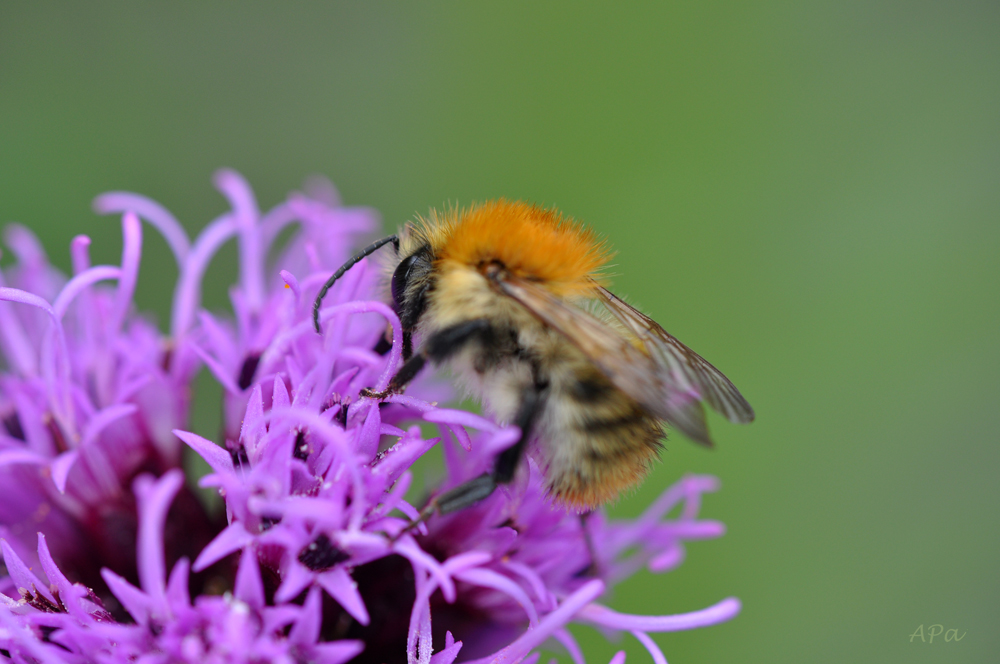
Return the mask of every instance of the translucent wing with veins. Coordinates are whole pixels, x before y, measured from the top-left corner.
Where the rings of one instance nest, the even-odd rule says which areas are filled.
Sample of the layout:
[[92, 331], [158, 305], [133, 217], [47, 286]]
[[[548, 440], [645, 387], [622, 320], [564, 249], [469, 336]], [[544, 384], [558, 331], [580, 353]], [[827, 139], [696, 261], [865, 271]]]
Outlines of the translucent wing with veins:
[[728, 378], [707, 361], [667, 332], [657, 323], [604, 288], [599, 285], [596, 289], [600, 300], [613, 315], [639, 338], [659, 368], [668, 399], [677, 394], [692, 394], [705, 401], [715, 410], [734, 423], [750, 423], [756, 416], [751, 406]]
[[594, 284], [598, 299], [638, 341], [637, 345], [620, 331], [584, 310], [556, 296], [540, 284], [508, 275], [496, 279], [497, 286], [507, 295], [520, 303], [542, 322], [562, 334], [620, 389], [654, 415], [668, 422], [696, 442], [711, 446], [702, 405], [703, 400], [734, 423], [752, 422], [754, 416], [752, 408], [729, 380], [709, 363], [664, 330], [655, 322], [607, 290]]

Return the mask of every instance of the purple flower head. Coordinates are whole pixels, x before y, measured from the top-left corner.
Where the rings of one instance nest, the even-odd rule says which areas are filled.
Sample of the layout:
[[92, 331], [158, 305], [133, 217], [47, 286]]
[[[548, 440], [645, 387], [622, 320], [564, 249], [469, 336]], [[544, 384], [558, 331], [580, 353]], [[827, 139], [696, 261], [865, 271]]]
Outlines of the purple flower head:
[[173, 469], [157, 480], [146, 474], [136, 479], [134, 488], [139, 507], [138, 559], [141, 588], [106, 569], [103, 575], [115, 598], [127, 612], [131, 622], [116, 622], [87, 588], [69, 581], [53, 563], [44, 535], [39, 535], [38, 549], [41, 566], [50, 583], [45, 585], [4, 542], [4, 558], [19, 591], [20, 598], [2, 597], [8, 611], [0, 611], [0, 644], [17, 662], [188, 662], [293, 663], [305, 661], [341, 664], [358, 654], [364, 645], [353, 640], [319, 644], [319, 591], [311, 593], [301, 605], [268, 606], [257, 557], [249, 550], [241, 557], [232, 591], [220, 596], [205, 595], [190, 599], [187, 559], [181, 558], [167, 575], [164, 557], [163, 530], [170, 504], [184, 481], [181, 472]]
[[[468, 412], [439, 407], [451, 390], [424, 374], [405, 393], [378, 400], [361, 396], [363, 388], [384, 389], [400, 364], [402, 335], [396, 312], [383, 302], [381, 274], [364, 260], [332, 288], [320, 313], [323, 333], [317, 336], [310, 320], [312, 300], [325, 279], [348, 258], [355, 243], [378, 226], [370, 211], [340, 207], [332, 187], [317, 185], [262, 214], [245, 180], [226, 170], [215, 181], [232, 206], [191, 244], [167, 211], [151, 201], [131, 194], [107, 194], [96, 201], [101, 212], [125, 212], [126, 235], [139, 224], [133, 212], [164, 232], [181, 269], [174, 299], [169, 345], [153, 334], [159, 353], [149, 362], [167, 380], [186, 378], [202, 362], [224, 388], [224, 428], [216, 442], [192, 433], [179, 417], [173, 433], [206, 460], [212, 471], [199, 481], [222, 495], [227, 517], [189, 564], [170, 543], [187, 526], [182, 474], [168, 463], [147, 468], [161, 477], [123, 473], [115, 487], [132, 485], [139, 514], [132, 549], [139, 553], [133, 576], [107, 563], [100, 581], [110, 592], [94, 594], [92, 580], [75, 576], [48, 548], [63, 531], [41, 528], [36, 554], [47, 581], [31, 571], [34, 549], [3, 545], [9, 575], [0, 612], [0, 646], [16, 661], [193, 661], [232, 662], [371, 661], [434, 664], [535, 661], [542, 643], [558, 643], [579, 663], [584, 657], [566, 627], [571, 621], [633, 634], [659, 662], [666, 661], [648, 633], [706, 626], [730, 619], [740, 610], [734, 598], [686, 615], [636, 616], [617, 613], [600, 602], [614, 584], [643, 568], [663, 573], [682, 563], [685, 541], [720, 536], [724, 526], [698, 517], [702, 494], [717, 489], [715, 479], [692, 475], [670, 488], [638, 520], [610, 521], [599, 511], [582, 516], [554, 503], [547, 497], [539, 469], [529, 462], [516, 481], [475, 506], [447, 515], [418, 519], [427, 497], [409, 497], [414, 463], [436, 444], [442, 446], [446, 469], [433, 494], [450, 489], [488, 469], [496, 455], [517, 441], [520, 431]], [[240, 250], [239, 278], [231, 291], [233, 316], [212, 315], [200, 308], [201, 277], [219, 246], [232, 237]], [[66, 385], [55, 363], [48, 384], [42, 369], [38, 390], [52, 411]], [[280, 250], [273, 248], [283, 228], [296, 221], [299, 229]], [[54, 357], [63, 352], [59, 334], [52, 343]]]
[[91, 266], [88, 251], [90, 239], [79, 235], [70, 245], [74, 275], [67, 279], [51, 266], [31, 231], [12, 224], [4, 236], [17, 261], [0, 275], [0, 347], [7, 367], [0, 377], [0, 480], [7, 496], [0, 507], [0, 534], [26, 559], [33, 560], [37, 532], [49, 534], [52, 551], [70, 573], [91, 584], [100, 584], [99, 567], [105, 563], [127, 572], [135, 566], [132, 547], [123, 548], [135, 527], [135, 508], [129, 485], [137, 472], [162, 472], [179, 464], [180, 446], [171, 430], [187, 422], [189, 384], [197, 365], [180, 360], [153, 324], [134, 313], [131, 299], [138, 277], [143, 229], [135, 214], [122, 217], [123, 251], [120, 266]]

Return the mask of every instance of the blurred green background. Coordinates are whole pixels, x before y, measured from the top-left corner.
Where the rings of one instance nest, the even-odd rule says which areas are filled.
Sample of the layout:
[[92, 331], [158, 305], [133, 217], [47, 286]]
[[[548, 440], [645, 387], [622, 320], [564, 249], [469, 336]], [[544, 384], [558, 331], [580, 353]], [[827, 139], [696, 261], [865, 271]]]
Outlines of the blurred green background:
[[[20, 220], [36, 230], [58, 265], [68, 268], [68, 242], [78, 232], [92, 235], [95, 260], [118, 261], [119, 224], [89, 212], [93, 195], [112, 188], [139, 191], [165, 204], [194, 232], [226, 207], [209, 182], [213, 170], [226, 165], [244, 172], [267, 208], [313, 173], [330, 175], [348, 203], [374, 206], [391, 227], [431, 206], [505, 196], [556, 205], [605, 233], [619, 250], [616, 287], [727, 373], [756, 407], [759, 421], [746, 428], [711, 420], [719, 447], [711, 453], [676, 439], [643, 490], [614, 506], [614, 514], [634, 515], [684, 472], [716, 473], [724, 489], [706, 500], [703, 514], [728, 524], [725, 538], [690, 545], [685, 565], [663, 577], [639, 576], [619, 587], [612, 604], [621, 610], [663, 614], [697, 609], [734, 594], [745, 602], [741, 616], [724, 626], [656, 637], [672, 664], [710, 662], [987, 662], [1000, 650], [1000, 448], [997, 444], [1000, 349], [1000, 7], [994, 2], [813, 2], [582, 5], [578, 3], [124, 3], [0, 4], [0, 221]], [[148, 231], [138, 302], [165, 321], [175, 269], [164, 242]], [[961, 642], [910, 643], [909, 634], [936, 623], [968, 633]], [[208, 305], [223, 307], [234, 251], [210, 275]], [[616, 648], [589, 629], [578, 629], [592, 663], [606, 662]], [[629, 661], [650, 661], [640, 645], [626, 636]]]

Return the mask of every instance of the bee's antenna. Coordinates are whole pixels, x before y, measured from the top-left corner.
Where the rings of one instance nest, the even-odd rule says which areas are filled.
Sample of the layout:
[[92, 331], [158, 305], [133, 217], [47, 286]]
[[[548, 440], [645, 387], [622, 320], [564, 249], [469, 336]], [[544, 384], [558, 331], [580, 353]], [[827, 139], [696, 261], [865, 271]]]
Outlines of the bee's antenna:
[[321, 334], [320, 319], [320, 309], [321, 303], [328, 291], [335, 283], [340, 278], [352, 267], [362, 259], [373, 253], [386, 244], [391, 242], [398, 252], [399, 246], [399, 239], [397, 235], [392, 235], [376, 241], [364, 248], [352, 257], [329, 278], [319, 291], [313, 306], [313, 321], [316, 332]]

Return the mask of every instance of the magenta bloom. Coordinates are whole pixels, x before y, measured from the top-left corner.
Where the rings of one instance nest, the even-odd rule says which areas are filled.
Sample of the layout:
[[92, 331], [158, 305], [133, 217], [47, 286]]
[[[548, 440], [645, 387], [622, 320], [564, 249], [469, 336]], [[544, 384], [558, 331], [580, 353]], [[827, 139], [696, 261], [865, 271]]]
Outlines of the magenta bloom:
[[[27, 561], [35, 562], [36, 533], [47, 533], [53, 553], [68, 574], [87, 584], [101, 584], [100, 569], [105, 565], [134, 574], [135, 505], [129, 485], [138, 472], [161, 473], [179, 464], [181, 446], [171, 431], [188, 420], [188, 385], [198, 365], [194, 356], [163, 338], [155, 326], [132, 311], [132, 296], [139, 270], [143, 229], [135, 214], [126, 214], [122, 221], [124, 248], [120, 266], [91, 266], [88, 254], [89, 239], [79, 235], [70, 246], [75, 275], [67, 279], [48, 264], [47, 258], [32, 233], [21, 226], [9, 226], [5, 236], [18, 261], [0, 276], [0, 346], [8, 369], [0, 375], [0, 481], [5, 495], [0, 507], [0, 536]], [[9, 583], [0, 582], [0, 591], [10, 590]]]
[[[536, 466], [478, 505], [410, 528], [426, 497], [408, 498], [413, 463], [436, 444], [442, 446], [446, 465], [436, 493], [480, 474], [520, 433], [477, 415], [436, 405], [451, 398], [447, 385], [426, 375], [382, 403], [358, 395], [364, 387], [384, 388], [401, 362], [401, 329], [393, 309], [382, 302], [380, 276], [363, 260], [331, 290], [321, 312], [322, 336], [311, 328], [311, 303], [321, 283], [349, 256], [357, 241], [378, 227], [371, 211], [340, 207], [332, 186], [317, 185], [262, 214], [245, 180], [225, 170], [215, 180], [233, 209], [208, 225], [192, 244], [166, 209], [136, 194], [108, 194], [97, 199], [98, 211], [124, 213], [125, 249], [121, 267], [89, 267], [85, 239], [74, 242], [76, 276], [64, 284], [23, 228], [7, 236], [20, 259], [1, 291], [0, 341], [10, 369], [0, 377], [0, 474], [19, 491], [0, 508], [0, 533], [7, 575], [0, 583], [0, 648], [16, 662], [403, 662], [429, 664], [536, 661], [539, 646], [552, 639], [579, 662], [584, 657], [566, 627], [571, 621], [633, 634], [659, 663], [666, 661], [648, 633], [703, 627], [727, 620], [740, 610], [735, 598], [683, 615], [637, 616], [616, 613], [599, 602], [610, 587], [642, 568], [664, 573], [683, 562], [685, 540], [719, 537], [723, 525], [698, 518], [702, 494], [717, 489], [714, 478], [690, 476], [669, 489], [638, 520], [611, 522], [598, 511], [583, 518], [549, 501]], [[141, 248], [140, 216], [164, 234], [181, 268], [167, 338], [129, 309]], [[233, 316], [215, 316], [200, 309], [200, 280], [218, 247], [232, 237], [239, 245], [241, 273], [232, 291]], [[185, 388], [203, 363], [224, 388], [224, 430], [217, 441], [189, 431]], [[213, 470], [199, 482], [218, 490], [225, 503], [225, 522], [215, 524], [184, 489], [177, 448], [181, 440], [202, 456]], [[271, 246], [290, 222], [300, 228], [277, 254]], [[394, 344], [384, 355], [373, 350], [388, 332]], [[101, 291], [94, 282], [116, 278], [118, 287]], [[439, 435], [425, 439], [419, 422], [429, 424]]]

